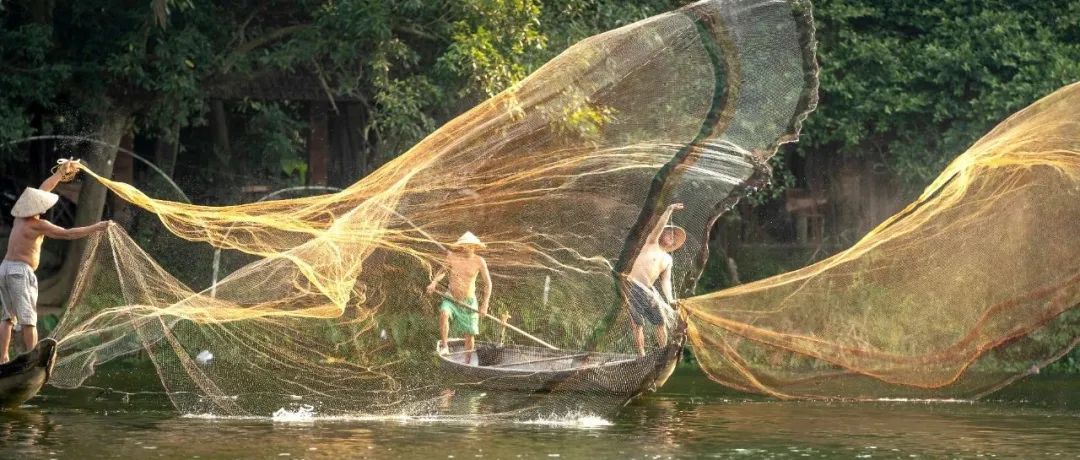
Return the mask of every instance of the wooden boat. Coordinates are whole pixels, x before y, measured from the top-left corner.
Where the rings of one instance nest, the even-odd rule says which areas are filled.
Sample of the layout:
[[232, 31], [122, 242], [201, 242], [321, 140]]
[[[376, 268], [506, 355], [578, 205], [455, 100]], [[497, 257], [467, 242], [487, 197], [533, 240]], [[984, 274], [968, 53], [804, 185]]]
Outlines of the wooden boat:
[[456, 383], [486, 389], [538, 392], [569, 391], [624, 396], [628, 400], [642, 393], [656, 390], [664, 384], [673, 371], [681, 354], [685, 339], [685, 324], [680, 324], [667, 346], [653, 349], [645, 355], [558, 350], [528, 346], [511, 345], [501, 346], [495, 343], [476, 341], [470, 364], [465, 363], [464, 339], [448, 340], [449, 354], [439, 355], [443, 371]]
[[57, 342], [49, 337], [38, 342], [34, 349], [17, 357], [8, 363], [0, 364], [0, 408], [13, 408], [34, 397], [49, 379], [56, 356]]

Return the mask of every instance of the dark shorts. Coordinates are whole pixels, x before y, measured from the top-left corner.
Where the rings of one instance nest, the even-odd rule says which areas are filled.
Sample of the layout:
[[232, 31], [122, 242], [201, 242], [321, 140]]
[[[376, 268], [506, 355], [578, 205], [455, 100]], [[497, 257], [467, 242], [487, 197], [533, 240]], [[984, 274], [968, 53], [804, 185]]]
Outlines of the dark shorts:
[[659, 325], [663, 324], [663, 317], [660, 308], [653, 294], [634, 281], [627, 281], [625, 285], [631, 321], [638, 326], [643, 326], [646, 321], [653, 325]]

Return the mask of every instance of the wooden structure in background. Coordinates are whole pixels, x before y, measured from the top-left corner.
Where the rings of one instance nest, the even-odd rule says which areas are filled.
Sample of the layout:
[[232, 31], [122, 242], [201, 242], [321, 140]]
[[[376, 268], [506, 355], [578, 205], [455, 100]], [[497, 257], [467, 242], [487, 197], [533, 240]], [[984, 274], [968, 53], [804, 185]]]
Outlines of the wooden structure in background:
[[[300, 102], [306, 104], [308, 124], [306, 150], [308, 165], [307, 185], [320, 185], [348, 186], [376, 167], [374, 143], [366, 134], [363, 125], [370, 110], [365, 100], [361, 97], [328, 93], [326, 84], [313, 74], [277, 73], [266, 73], [252, 78], [224, 82], [214, 86], [210, 90], [215, 102], [211, 108], [221, 106], [223, 101], [247, 99]], [[214, 115], [215, 144], [228, 143], [227, 123]], [[214, 147], [223, 150], [228, 146]]]
[[823, 239], [825, 218], [823, 207], [828, 202], [828, 198], [819, 193], [815, 193], [811, 190], [798, 188], [790, 188], [785, 191], [785, 209], [793, 218], [797, 243], [819, 242]]

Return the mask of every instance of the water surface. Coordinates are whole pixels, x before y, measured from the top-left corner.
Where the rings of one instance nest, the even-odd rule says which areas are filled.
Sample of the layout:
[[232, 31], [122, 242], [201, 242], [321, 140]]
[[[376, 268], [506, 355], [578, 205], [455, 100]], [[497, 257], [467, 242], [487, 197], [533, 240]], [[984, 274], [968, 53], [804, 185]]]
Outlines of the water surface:
[[1043, 377], [1029, 379], [979, 402], [884, 401], [868, 403], [786, 402], [731, 392], [711, 382], [694, 369], [680, 369], [663, 392], [637, 400], [615, 416], [594, 417], [589, 414], [572, 414], [525, 423], [481, 420], [429, 421], [410, 419], [368, 420], [359, 418], [313, 419], [303, 417], [237, 419], [185, 416], [174, 412], [160, 393], [127, 395], [100, 389], [62, 390], [51, 388], [25, 408], [0, 414], [0, 458], [352, 458], [499, 459], [531, 458], [642, 459], [685, 458], [1033, 458], [1037, 457], [1080, 458], [1080, 379]]

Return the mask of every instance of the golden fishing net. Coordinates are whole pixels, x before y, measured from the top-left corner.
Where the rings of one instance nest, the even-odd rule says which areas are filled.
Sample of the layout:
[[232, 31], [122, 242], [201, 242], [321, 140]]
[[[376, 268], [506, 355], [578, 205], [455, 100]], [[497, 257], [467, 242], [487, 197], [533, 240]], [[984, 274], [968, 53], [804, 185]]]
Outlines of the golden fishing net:
[[816, 264], [772, 278], [687, 300], [684, 305], [691, 318], [693, 349], [703, 368], [717, 381], [736, 388], [782, 396], [841, 397], [845, 398], [979, 396], [1037, 370], [1076, 347], [1080, 336], [1080, 220], [1080, 82], [1061, 89], [1008, 118], [951, 163], [915, 202], [877, 227], [849, 249]]
[[[591, 401], [624, 402], [523, 381], [518, 392], [493, 399], [459, 390], [451, 383], [467, 376], [442, 368], [434, 352], [438, 335], [436, 299], [423, 293], [448, 244], [470, 230], [488, 244], [482, 252], [493, 275], [492, 313], [509, 313], [515, 325], [565, 350], [633, 353], [629, 322], [618, 283], [662, 209], [674, 201], [688, 204], [674, 220], [692, 233], [676, 260], [678, 284], [691, 283], [705, 262], [703, 242], [713, 218], [742, 195], [749, 181], [769, 177], [765, 163], [780, 143], [794, 141], [801, 121], [815, 104], [817, 77], [809, 4], [799, 1], [705, 1], [586, 39], [570, 48], [519, 83], [446, 124], [405, 153], [338, 194], [222, 207], [208, 207], [152, 199], [133, 187], [90, 174], [122, 198], [155, 215], [178, 237], [260, 257], [210, 287], [184, 286], [115, 227], [89, 243], [83, 272], [56, 334], [62, 348], [52, 383], [66, 388], [81, 385], [103, 361], [140, 351], [149, 357], [172, 401], [181, 411], [263, 415], [305, 403], [321, 414], [453, 415], [478, 411], [516, 415], [579, 408]], [[529, 346], [534, 342], [484, 321], [479, 340]], [[613, 373], [602, 378], [631, 382], [642, 376]]]

